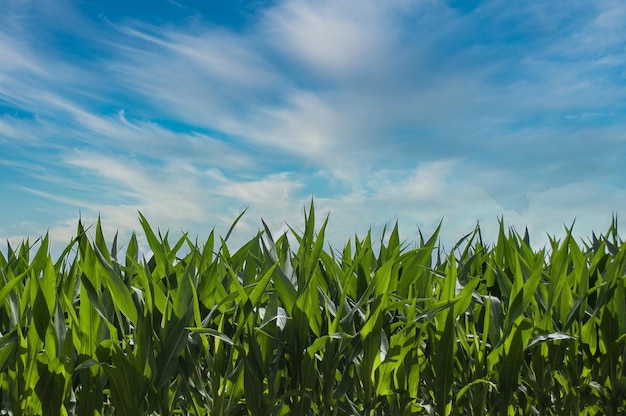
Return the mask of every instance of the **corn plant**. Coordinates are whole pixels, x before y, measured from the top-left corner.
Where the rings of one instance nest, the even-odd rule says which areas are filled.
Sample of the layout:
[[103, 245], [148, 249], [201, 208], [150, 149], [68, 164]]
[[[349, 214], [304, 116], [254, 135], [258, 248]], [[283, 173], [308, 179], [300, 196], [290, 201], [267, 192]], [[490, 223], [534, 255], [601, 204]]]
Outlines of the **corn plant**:
[[314, 415], [399, 415], [430, 414], [445, 415], [528, 414], [617, 415], [626, 413], [626, 245], [618, 236], [615, 219], [606, 233], [577, 244], [569, 228], [562, 240], [551, 238], [547, 247], [533, 250], [527, 231], [523, 236], [501, 224], [496, 242], [485, 245], [479, 227], [459, 240], [449, 253], [437, 247], [440, 226], [426, 239], [421, 233], [414, 249], [400, 239], [397, 225], [374, 241], [371, 233], [355, 237], [339, 248], [330, 247], [324, 239], [328, 218], [316, 229], [314, 203], [310, 203], [303, 231], [292, 229], [275, 239], [264, 221], [258, 234], [232, 252], [227, 239], [241, 216], [236, 219], [224, 239], [213, 232], [201, 244], [185, 235], [172, 242], [140, 214], [140, 223], [151, 254], [146, 259], [134, 234], [121, 249], [116, 235], [108, 244], [98, 219], [92, 237], [80, 221], [76, 236], [56, 260], [50, 255], [49, 236], [0, 251], [0, 410], [15, 415], [179, 415]]

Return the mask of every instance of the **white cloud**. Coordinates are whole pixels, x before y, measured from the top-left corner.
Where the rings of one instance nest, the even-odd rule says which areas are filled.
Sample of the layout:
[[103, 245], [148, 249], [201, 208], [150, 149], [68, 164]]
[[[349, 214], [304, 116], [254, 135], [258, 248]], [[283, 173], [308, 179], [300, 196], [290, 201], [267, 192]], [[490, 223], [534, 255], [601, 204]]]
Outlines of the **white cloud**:
[[39, 126], [34, 126], [32, 120], [24, 121], [26, 120], [21, 120], [11, 117], [5, 116], [0, 118], [0, 143], [5, 143], [9, 144], [14, 143], [23, 143], [33, 145], [40, 142], [39, 137], [35, 131]]
[[[301, 221], [301, 209], [313, 192], [320, 212], [330, 211], [335, 242], [398, 218], [410, 239], [414, 224], [430, 232], [443, 217], [445, 239], [453, 239], [472, 229], [476, 221], [495, 229], [499, 217], [538, 233], [576, 217], [579, 227], [600, 226], [609, 221], [610, 211], [623, 206], [623, 188], [603, 188], [608, 183], [623, 187], [623, 174], [619, 171], [625, 119], [620, 113], [626, 90], [622, 87], [625, 33], [620, 27], [626, 8], [619, 2], [573, 2], [571, 6], [534, 2], [511, 7], [509, 2], [489, 1], [464, 16], [440, 2], [306, 1], [274, 2], [243, 29], [218, 28], [201, 23], [157, 26], [126, 20], [96, 24], [82, 19], [68, 2], [48, 2], [42, 18], [51, 32], [61, 27], [47, 21], [55, 3], [72, 12], [74, 29], [62, 25], [63, 33], [90, 52], [72, 61], [63, 47], [31, 30], [18, 18], [0, 18], [6, 28], [0, 34], [0, 82], [0, 99], [29, 117], [8, 112], [0, 118], [0, 145], [7, 155], [19, 142], [32, 159], [19, 165], [0, 164], [0, 168], [18, 170], [35, 181], [41, 196], [73, 210], [54, 227], [65, 239], [74, 228], [77, 206], [93, 219], [99, 211], [110, 227], [136, 228], [137, 209], [165, 227], [201, 229], [211, 222], [229, 224], [244, 207], [251, 206], [240, 226], [242, 231], [256, 232], [262, 216], [278, 230]], [[581, 202], [576, 199], [579, 188], [592, 197]], [[3, 227], [3, 235], [14, 234], [12, 228]], [[331, 184], [327, 189], [316, 188], [318, 183]]]
[[4, 78], [8, 74], [12, 74], [18, 72], [34, 73], [40, 76], [44, 75], [45, 71], [37, 58], [30, 51], [27, 43], [8, 35], [0, 30], [0, 53], [4, 57], [0, 63], [0, 73]]
[[381, 65], [379, 60], [387, 58], [386, 50], [395, 31], [393, 26], [386, 22], [388, 5], [369, 1], [353, 2], [349, 1], [331, 2], [325, 1], [319, 2], [292, 1], [284, 2], [267, 12], [264, 26], [271, 34], [271, 40], [279, 50], [284, 50], [288, 59], [294, 58], [302, 64], [305, 71], [309, 70], [334, 79], [338, 77], [346, 82], [348, 77], [363, 74], [369, 67]]
[[242, 125], [232, 127], [239, 133], [245, 135], [253, 141], [283, 149], [309, 160], [322, 161], [332, 153], [336, 144], [346, 140], [345, 122], [334, 106], [316, 94], [300, 91], [294, 91], [287, 100], [288, 104], [282, 107], [259, 108], [258, 113], [250, 126]]
[[[135, 205], [149, 213], [157, 213], [162, 219], [186, 221], [195, 218], [199, 218], [202, 214], [202, 208], [193, 198], [197, 190], [194, 174], [179, 164], [174, 162], [163, 167], [151, 167], [142, 166], [139, 162], [124, 158], [116, 158], [95, 154], [81, 152], [67, 159], [68, 164], [90, 171], [97, 177], [106, 180], [114, 187], [118, 194], [125, 195], [128, 200], [135, 201]], [[114, 191], [110, 186], [109, 191]]]
[[[344, 242], [356, 232], [363, 236], [369, 226], [374, 227], [374, 236], [379, 233], [385, 223], [389, 226], [399, 219], [401, 236], [409, 242], [417, 241], [417, 227], [428, 236], [442, 219], [443, 223], [440, 238], [447, 250], [464, 234], [472, 231], [475, 225], [479, 222], [486, 243], [491, 244], [497, 240], [498, 220], [502, 216], [506, 227], [514, 227], [520, 234], [528, 227], [532, 243], [537, 249], [548, 243], [547, 233], [561, 239], [564, 235], [564, 226], [569, 226], [576, 219], [574, 233], [578, 240], [590, 236], [592, 231], [603, 232], [609, 226], [613, 212], [610, 207], [621, 207], [626, 203], [626, 190], [589, 181], [567, 184], [542, 191], [528, 193], [529, 204], [527, 210], [521, 213], [503, 207], [481, 187], [467, 184], [458, 175], [458, 166], [454, 161], [447, 161], [423, 166], [406, 175], [399, 172], [375, 172], [379, 180], [370, 183], [369, 191], [359, 190], [338, 197], [315, 199], [318, 211], [330, 211], [329, 234], [335, 246]], [[621, 226], [625, 221], [619, 217]]]
[[216, 187], [215, 193], [235, 199], [241, 203], [248, 203], [253, 200], [255, 204], [267, 206], [274, 204], [286, 203], [295, 196], [297, 192], [301, 190], [302, 186], [300, 183], [290, 180], [288, 174], [284, 173], [270, 175], [265, 179], [242, 182], [226, 181]]

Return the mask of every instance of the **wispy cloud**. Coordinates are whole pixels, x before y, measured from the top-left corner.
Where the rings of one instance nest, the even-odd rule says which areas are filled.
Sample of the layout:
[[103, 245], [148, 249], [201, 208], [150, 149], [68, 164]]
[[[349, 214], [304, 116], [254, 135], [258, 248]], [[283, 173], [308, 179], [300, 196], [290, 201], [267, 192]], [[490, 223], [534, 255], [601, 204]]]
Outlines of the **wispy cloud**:
[[[322, 211], [330, 211], [337, 238], [394, 220], [432, 229], [443, 217], [453, 237], [471, 229], [477, 220], [494, 225], [501, 214], [516, 224], [528, 223], [539, 232], [574, 219], [583, 227], [606, 218], [624, 204], [625, 111], [626, 31], [621, 27], [626, 8], [620, 1], [527, 2], [513, 6], [503, 0], [456, 2], [288, 0], [258, 5], [243, 26], [210, 24], [185, 1], [177, 9], [189, 19], [152, 21], [110, 14], [61, 0], [41, 2], [4, 2], [0, 22], [0, 110], [0, 174], [9, 179], [0, 188], [14, 193], [16, 202], [6, 211], [16, 215], [26, 198], [41, 198], [57, 204], [47, 220], [68, 231], [79, 210], [93, 218], [99, 213], [118, 227], [135, 226], [137, 209], [168, 227], [204, 229], [215, 223], [228, 223], [247, 206], [251, 207], [241, 229], [257, 230], [259, 216], [280, 228], [300, 220], [301, 208], [313, 194]], [[0, 238], [34, 228], [0, 224]]]

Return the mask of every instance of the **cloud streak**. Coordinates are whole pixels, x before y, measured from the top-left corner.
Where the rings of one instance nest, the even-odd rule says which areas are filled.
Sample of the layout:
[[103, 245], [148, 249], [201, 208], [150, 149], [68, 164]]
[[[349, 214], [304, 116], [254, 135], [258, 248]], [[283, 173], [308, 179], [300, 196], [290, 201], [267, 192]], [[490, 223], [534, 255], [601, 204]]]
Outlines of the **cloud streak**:
[[[477, 221], [495, 226], [501, 214], [522, 228], [526, 223], [539, 232], [557, 229], [576, 218], [582, 228], [603, 227], [624, 202], [625, 113], [625, 31], [621, 26], [626, 9], [620, 2], [579, 0], [568, 3], [530, 1], [513, 7], [501, 0], [471, 2], [353, 1], [279, 1], [254, 7], [243, 25], [214, 24], [183, 1], [177, 9], [187, 17], [177, 20], [118, 17], [102, 3], [99, 14], [64, 1], [51, 0], [40, 10], [31, 2], [7, 2], [0, 24], [0, 106], [0, 173], [5, 179], [0, 189], [15, 196], [4, 212], [16, 221], [0, 225], [0, 238], [31, 233], [57, 224], [66, 231], [79, 210], [94, 219], [98, 212], [115, 227], [132, 228], [139, 209], [164, 227], [206, 229], [216, 223], [228, 223], [247, 206], [251, 207], [241, 226], [243, 231], [256, 231], [260, 216], [284, 230], [284, 220], [297, 225], [302, 206], [314, 195], [322, 211], [329, 211], [337, 226], [331, 233], [338, 239], [394, 220], [433, 229], [442, 218], [451, 231], [446, 239], [469, 231]], [[56, 204], [45, 216], [40, 208], [21, 209], [36, 198]], [[60, 23], [54, 5], [71, 17], [71, 24]], [[39, 225], [21, 226], [27, 216], [41, 218]]]

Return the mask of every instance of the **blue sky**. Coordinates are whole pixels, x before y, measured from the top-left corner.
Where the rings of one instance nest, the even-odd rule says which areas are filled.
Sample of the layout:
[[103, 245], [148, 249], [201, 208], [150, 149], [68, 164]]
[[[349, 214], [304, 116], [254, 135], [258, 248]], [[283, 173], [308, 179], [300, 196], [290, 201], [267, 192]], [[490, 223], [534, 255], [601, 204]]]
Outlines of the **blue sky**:
[[124, 236], [138, 227], [138, 210], [155, 226], [204, 238], [213, 226], [222, 235], [241, 210], [249, 207], [234, 236], [235, 242], [250, 239], [265, 220], [277, 232], [303, 224], [303, 207], [314, 197], [318, 214], [330, 213], [328, 240], [336, 247], [371, 228], [374, 234], [398, 220], [405, 240], [416, 241], [419, 228], [428, 235], [443, 218], [442, 242], [449, 245], [480, 223], [488, 239], [493, 238], [500, 217], [520, 231], [527, 226], [536, 245], [546, 241], [546, 233], [558, 236], [576, 219], [575, 232], [582, 237], [607, 228], [614, 212], [621, 221], [626, 193], [626, 4], [620, 0], [529, 1], [395, 0], [272, 1], [180, 0], [122, 1], [0, 0], [0, 237], [1, 241], [37, 237], [49, 230], [55, 244], [66, 244], [74, 234], [79, 216], [89, 225], [100, 215], [110, 236], [116, 229]]

